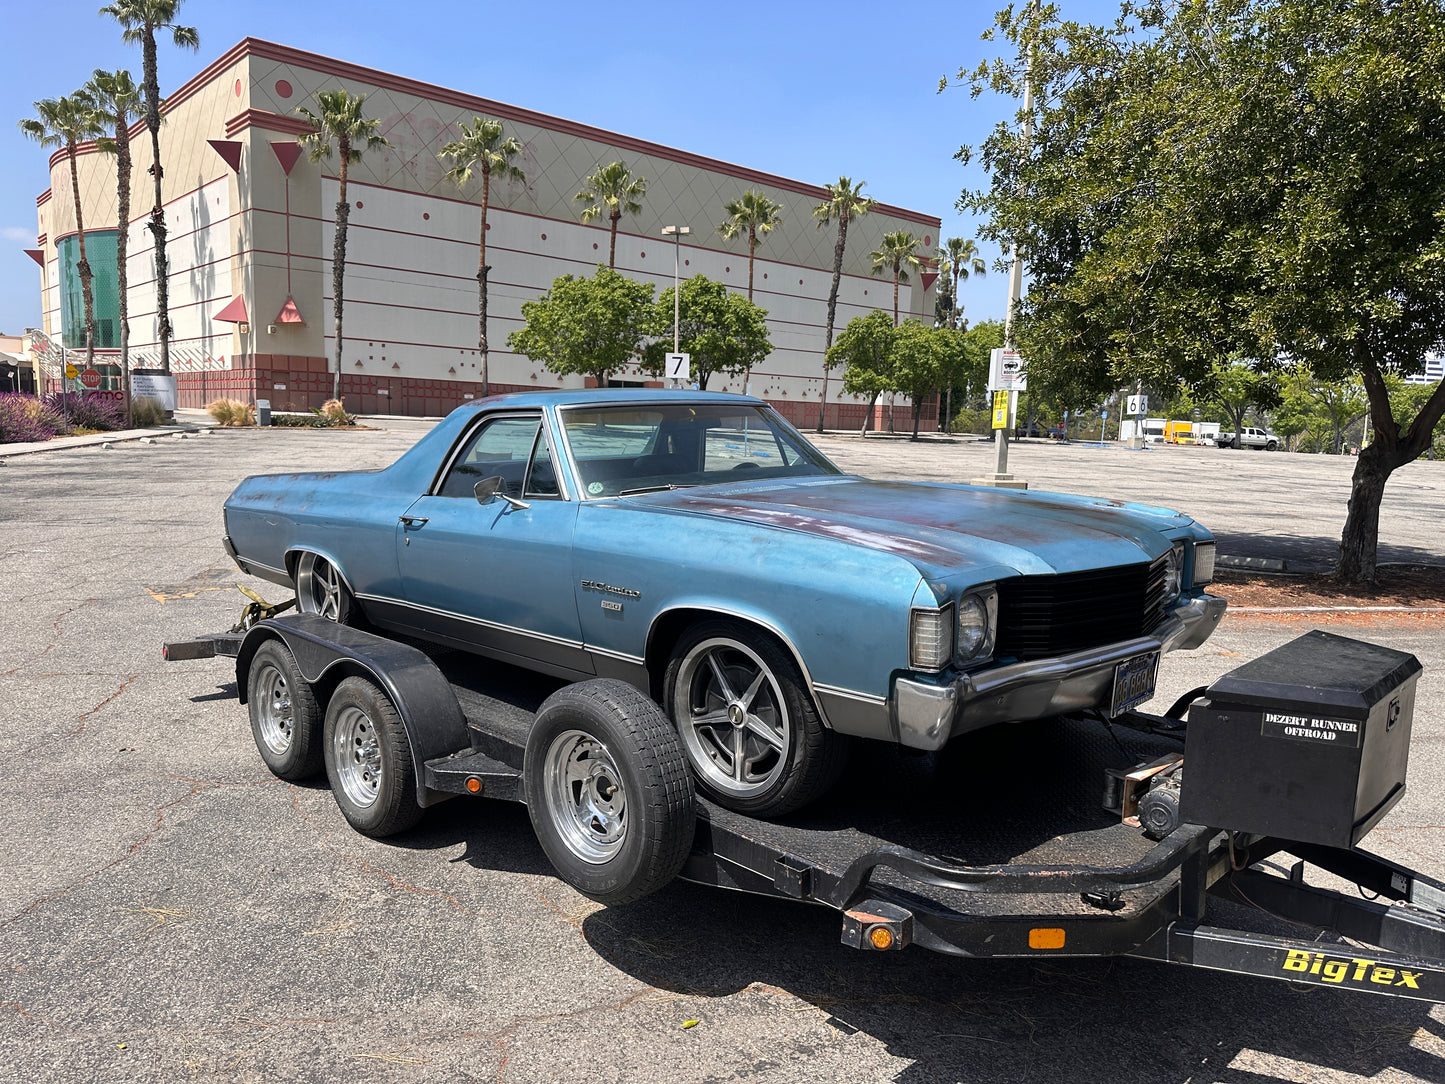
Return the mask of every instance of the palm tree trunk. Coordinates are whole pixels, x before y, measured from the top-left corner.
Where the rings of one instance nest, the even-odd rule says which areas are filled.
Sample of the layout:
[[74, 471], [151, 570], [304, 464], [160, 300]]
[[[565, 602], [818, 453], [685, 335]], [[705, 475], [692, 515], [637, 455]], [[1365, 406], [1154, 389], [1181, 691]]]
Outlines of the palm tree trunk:
[[67, 141], [67, 147], [72, 183], [79, 255], [77, 270], [81, 281], [86, 342], [86, 368], [92, 367], [94, 351], [94, 309], [91, 271], [87, 260], [82, 206], [76, 169], [76, 145], [73, 138]]
[[610, 224], [609, 259], [609, 269], [615, 269], [615, 250], [617, 231], [621, 216], [620, 210], [615, 210], [609, 214]]
[[754, 268], [756, 241], [755, 227], [750, 224], [748, 241], [749, 251], [748, 280], [748, 287], [747, 298], [751, 302], [754, 296]]
[[333, 304], [336, 345], [335, 352], [335, 372], [332, 398], [339, 400], [343, 357], [343, 326], [344, 278], [347, 226], [349, 215], [349, 204], [347, 200], [347, 169], [350, 152], [349, 140], [339, 140], [340, 159], [339, 180], [339, 196], [336, 208], [336, 234], [334, 240], [333, 263]]
[[170, 375], [169, 348], [172, 331], [169, 315], [168, 261], [165, 250], [167, 233], [162, 196], [162, 169], [159, 136], [160, 126], [158, 72], [154, 26], [146, 26], [143, 42], [143, 71], [145, 90], [146, 123], [151, 137], [153, 159], [151, 169], [154, 188], [154, 202], [148, 227], [153, 234], [156, 272], [156, 300], [161, 372]]
[[845, 214], [839, 217], [839, 232], [834, 251], [834, 265], [827, 309], [825, 339], [824, 380], [820, 404], [820, 410], [816, 431], [822, 434], [824, 427], [830, 367], [826, 356], [833, 343], [834, 325], [837, 300], [840, 285], [848, 219]]
[[486, 261], [486, 239], [489, 198], [490, 168], [484, 163], [482, 167], [482, 193], [479, 250], [479, 269], [477, 275], [479, 286], [479, 344], [481, 359], [481, 375], [484, 398], [489, 396], [489, 363], [487, 329], [488, 299], [488, 276], [489, 268]]
[[118, 195], [117, 264], [118, 312], [121, 351], [122, 385], [125, 415], [128, 426], [131, 413], [131, 395], [129, 379], [128, 340], [128, 275], [127, 268], [130, 201], [131, 161], [128, 130], [123, 116], [118, 116], [116, 128]]

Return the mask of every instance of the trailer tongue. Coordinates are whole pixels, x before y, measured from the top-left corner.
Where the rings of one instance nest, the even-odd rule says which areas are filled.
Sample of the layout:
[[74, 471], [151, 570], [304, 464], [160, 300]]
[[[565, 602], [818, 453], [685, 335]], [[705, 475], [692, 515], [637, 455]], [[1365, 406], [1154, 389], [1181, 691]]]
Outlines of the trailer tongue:
[[[1358, 842], [1403, 795], [1417, 664], [1412, 656], [1322, 633], [1310, 634], [1228, 674], [1187, 704], [1189, 720], [1130, 711], [1109, 720], [1081, 716], [979, 730], [926, 759], [882, 750], [817, 805], [777, 823], [740, 815], [694, 795], [674, 730], [655, 703], [617, 681], [569, 685], [302, 615], [253, 615], [234, 631], [165, 645], [168, 660], [232, 656], [262, 758], [286, 779], [326, 770], [343, 815], [359, 830], [378, 837], [411, 826], [428, 805], [459, 795], [522, 801], [560, 877], [607, 904], [634, 900], [677, 876], [718, 887], [820, 904], [841, 913], [843, 944], [872, 952], [919, 946], [961, 956], [1129, 956], [1384, 995], [1445, 1003], [1445, 884], [1359, 849]], [[1251, 928], [1248, 917], [1264, 913], [1306, 926], [1298, 940]], [[1347, 889], [1304, 882], [1321, 871]]]

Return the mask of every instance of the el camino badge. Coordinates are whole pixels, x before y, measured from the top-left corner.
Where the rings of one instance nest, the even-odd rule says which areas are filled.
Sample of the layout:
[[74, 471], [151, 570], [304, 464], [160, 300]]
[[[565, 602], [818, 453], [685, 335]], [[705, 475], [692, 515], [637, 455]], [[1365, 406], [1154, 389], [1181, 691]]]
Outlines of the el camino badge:
[[1135, 707], [1154, 696], [1160, 652], [1150, 652], [1127, 660], [1118, 664], [1115, 669], [1110, 716], [1116, 716]]
[[640, 592], [630, 588], [616, 586], [599, 581], [585, 579], [580, 581], [580, 585], [583, 590], [591, 590], [620, 596], [632, 599], [640, 599]]

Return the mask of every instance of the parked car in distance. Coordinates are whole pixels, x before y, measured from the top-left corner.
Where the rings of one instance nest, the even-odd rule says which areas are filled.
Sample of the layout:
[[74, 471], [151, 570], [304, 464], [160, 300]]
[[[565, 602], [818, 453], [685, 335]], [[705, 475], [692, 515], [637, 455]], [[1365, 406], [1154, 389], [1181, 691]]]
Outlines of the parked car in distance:
[[1047, 437], [1054, 440], [1068, 440], [1066, 427], [1059, 425], [1055, 425], [1048, 428], [1046, 432]]
[[655, 698], [673, 719], [698, 782], [711, 797], [741, 812], [772, 816], [796, 809], [821, 794], [838, 777], [850, 738], [933, 750], [971, 729], [1086, 709], [1117, 714], [1150, 697], [1161, 654], [1205, 642], [1226, 606], [1204, 590], [1214, 576], [1214, 542], [1209, 532], [1179, 512], [1108, 499], [950, 484], [874, 481], [843, 473], [764, 402], [743, 396], [693, 392], [604, 390], [501, 395], [460, 406], [389, 467], [380, 470], [254, 476], [243, 481], [225, 503], [225, 547], [242, 571], [295, 588], [300, 610], [430, 640], [568, 679], [619, 676]]
[[1257, 427], [1242, 427], [1237, 436], [1227, 431], [1221, 431], [1216, 441], [1218, 447], [1237, 448], [1245, 447], [1273, 451], [1279, 447], [1279, 439], [1265, 429]]
[[1025, 438], [1043, 438], [1046, 434], [1045, 429], [1037, 423], [1027, 425], [1020, 425], [1015, 427], [1015, 437], [1020, 439]]

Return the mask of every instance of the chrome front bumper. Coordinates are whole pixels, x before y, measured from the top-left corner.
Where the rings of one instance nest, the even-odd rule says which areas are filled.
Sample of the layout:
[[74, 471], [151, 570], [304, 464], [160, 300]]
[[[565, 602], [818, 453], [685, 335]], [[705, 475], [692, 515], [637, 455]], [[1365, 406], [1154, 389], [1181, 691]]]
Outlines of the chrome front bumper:
[[1145, 652], [1195, 648], [1210, 637], [1228, 605], [1223, 598], [1205, 595], [1175, 607], [1151, 635], [1053, 658], [1021, 662], [962, 676], [949, 683], [936, 685], [904, 678], [897, 679], [890, 703], [891, 723], [900, 744], [924, 750], [937, 750], [953, 736], [1000, 722], [1023, 721], [1096, 707], [1111, 694], [1116, 665]]

